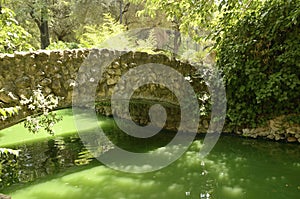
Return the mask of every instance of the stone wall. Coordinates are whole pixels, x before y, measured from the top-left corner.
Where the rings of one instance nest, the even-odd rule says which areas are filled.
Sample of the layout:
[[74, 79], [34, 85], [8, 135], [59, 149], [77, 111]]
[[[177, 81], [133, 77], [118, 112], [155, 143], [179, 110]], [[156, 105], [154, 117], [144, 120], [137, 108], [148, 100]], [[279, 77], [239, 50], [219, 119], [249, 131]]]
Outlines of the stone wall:
[[[152, 63], [160, 63], [171, 67], [175, 69], [183, 75], [188, 76], [196, 72], [195, 68], [188, 64], [172, 59], [160, 54], [154, 55], [141, 52], [128, 52], [110, 51], [106, 49], [86, 49], [84, 50], [46, 51], [41, 51], [10, 54], [0, 54], [0, 88], [4, 88], [6, 92], [0, 92], [0, 100], [7, 104], [11, 103], [13, 100], [7, 97], [7, 93], [12, 92], [18, 98], [22, 95], [27, 96], [31, 94], [32, 90], [37, 88], [37, 85], [41, 85], [46, 94], [53, 94], [64, 98], [61, 102], [61, 106], [70, 106], [72, 102], [73, 87], [77, 84], [88, 84], [92, 75], [91, 73], [95, 73], [92, 69], [99, 70], [99, 60], [104, 60], [105, 57], [114, 58], [112, 62], [102, 74], [102, 77], [97, 90], [97, 100], [110, 99], [113, 90], [122, 75], [130, 69], [143, 64]], [[157, 92], [160, 87], [159, 85], [152, 85], [149, 92], [146, 87], [137, 90], [135, 97], [148, 97], [152, 100], [163, 99], [172, 103], [176, 103], [172, 94], [165, 91]], [[88, 64], [90, 70], [78, 72], [79, 68], [84, 64]], [[87, 63], [93, 61], [91, 58], [87, 59], [89, 54], [92, 56], [98, 55], [94, 64]], [[83, 77], [82, 72], [86, 73], [83, 78], [76, 81], [78, 74]], [[181, 85], [174, 85], [174, 87], [179, 89]], [[140, 78], [137, 73], [137, 79]], [[174, 84], [177, 84], [174, 79]]]
[[[59, 107], [68, 107], [72, 106], [72, 97], [79, 95], [85, 96], [84, 99], [87, 103], [95, 99], [97, 112], [108, 116], [112, 115], [110, 105], [110, 101], [113, 91], [123, 75], [131, 69], [140, 66], [150, 63], [157, 63], [171, 67], [185, 77], [191, 77], [190, 83], [191, 83], [195, 91], [205, 90], [206, 86], [199, 81], [198, 77], [193, 78], [192, 76], [197, 72], [195, 68], [188, 63], [184, 63], [161, 54], [148, 54], [144, 52], [138, 52], [112, 51], [105, 49], [80, 49], [76, 50], [54, 51], [41, 51], [10, 54], [4, 54], [0, 55], [0, 88], [4, 88], [5, 92], [0, 92], [0, 100], [7, 106], [14, 106], [17, 101], [11, 98], [20, 99], [20, 95], [30, 96], [34, 88], [35, 90], [39, 84], [46, 95], [52, 94], [61, 97]], [[167, 129], [175, 130], [180, 122], [180, 108], [176, 97], [170, 90], [163, 86], [153, 83], [136, 89], [131, 99], [130, 111], [133, 121], [139, 124], [145, 124], [149, 123], [148, 110], [151, 104], [159, 103], [165, 107], [168, 115], [165, 127]], [[177, 79], [169, 75], [167, 71], [160, 71], [160, 73], [153, 73], [145, 71], [150, 77], [141, 76], [138, 74], [132, 74], [136, 79], [126, 82], [126, 86], [132, 86], [140, 80], [138, 79], [152, 78], [154, 82], [157, 77], [164, 75], [166, 79], [169, 79], [173, 89], [180, 90], [181, 86]], [[91, 85], [99, 75], [101, 79], [98, 83], [95, 96], [90, 96]], [[6, 122], [11, 123], [27, 115], [23, 112], [17, 117], [12, 120]], [[80, 85], [80, 90], [77, 92], [73, 92], [75, 87]], [[198, 131], [206, 132], [206, 129], [201, 126]], [[120, 112], [116, 113], [121, 117], [126, 117]], [[108, 65], [103, 71], [103, 65]], [[117, 91], [123, 89], [117, 87]], [[5, 123], [1, 122], [3, 128]], [[83, 100], [82, 105], [86, 104]], [[148, 70], [146, 66], [144, 70]], [[207, 120], [204, 124], [208, 124]]]
[[4, 54], [0, 55], [0, 88], [4, 88], [6, 92], [0, 93], [0, 100], [7, 104], [12, 103], [13, 100], [7, 97], [7, 92], [12, 92], [17, 99], [22, 95], [28, 96], [31, 95], [33, 89], [36, 89], [38, 85], [43, 86], [43, 89], [46, 94], [52, 94], [64, 97], [61, 105], [70, 105], [72, 89], [71, 83], [75, 81], [77, 72], [84, 59], [88, 56], [89, 52], [88, 50], [76, 50], [72, 51], [41, 51], [11, 54]]
[[237, 132], [237, 133], [246, 137], [256, 138], [260, 137], [264, 137], [268, 139], [279, 141], [295, 142], [299, 142], [300, 144], [300, 125], [292, 123], [288, 120], [291, 115], [286, 115], [284, 116], [277, 117], [271, 120], [269, 120], [265, 126], [253, 129], [242, 129], [242, 130]]

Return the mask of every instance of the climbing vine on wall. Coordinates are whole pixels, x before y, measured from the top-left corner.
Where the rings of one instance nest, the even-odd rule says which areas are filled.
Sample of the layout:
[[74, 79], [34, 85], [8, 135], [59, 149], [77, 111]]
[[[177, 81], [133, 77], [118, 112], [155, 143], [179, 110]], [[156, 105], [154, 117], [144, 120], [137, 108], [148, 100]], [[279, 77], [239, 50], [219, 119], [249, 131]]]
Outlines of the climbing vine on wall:
[[254, 9], [244, 15], [233, 25], [227, 24], [226, 29], [220, 41], [217, 49], [219, 58], [217, 63], [218, 67], [222, 70], [225, 77], [227, 89], [228, 107], [228, 118], [234, 125], [255, 127], [257, 125], [262, 123], [267, 119], [283, 114], [300, 113], [300, 65], [299, 61], [300, 53], [300, 0], [267, 0], [263, 5], [256, 10]]

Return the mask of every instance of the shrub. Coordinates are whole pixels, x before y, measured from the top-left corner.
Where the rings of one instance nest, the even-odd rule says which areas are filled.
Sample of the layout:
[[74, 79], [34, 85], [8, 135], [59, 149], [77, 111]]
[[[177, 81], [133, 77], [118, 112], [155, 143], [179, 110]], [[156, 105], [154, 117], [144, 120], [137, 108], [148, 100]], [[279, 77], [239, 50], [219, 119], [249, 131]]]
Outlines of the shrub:
[[18, 174], [19, 174], [19, 170], [18, 157], [19, 151], [10, 149], [2, 148], [0, 148], [0, 189], [6, 186], [8, 186], [19, 181]]
[[15, 17], [15, 13], [11, 10], [7, 8], [3, 8], [1, 9], [0, 20], [0, 52], [5, 53], [12, 53], [15, 51], [22, 51], [29, 50], [33, 48], [29, 43], [28, 41], [31, 37], [31, 35], [22, 28], [16, 20]]
[[[101, 44], [106, 40], [112, 37], [124, 32], [126, 28], [125, 26], [116, 22], [110, 14], [105, 14], [103, 15], [104, 19], [103, 18], [104, 22], [102, 26], [94, 25], [86, 25], [84, 28], [85, 33], [81, 35], [79, 35], [80, 44], [85, 47], [87, 48], [96, 47], [104, 47], [102, 46], [98, 46]], [[115, 45], [121, 45], [122, 41], [117, 40], [119, 41], [116, 41]]]
[[59, 41], [55, 42], [52, 42], [47, 48], [47, 50], [63, 50], [76, 49], [81, 48], [81, 45], [77, 43], [70, 43]]
[[218, 46], [218, 58], [217, 65], [223, 72], [225, 78], [227, 90], [228, 108], [227, 114], [230, 122], [234, 125], [254, 127], [262, 123], [268, 119], [279, 115], [292, 113], [296, 114], [300, 114], [300, 65], [299, 61], [300, 53], [300, 0], [266, 0], [263, 5], [256, 10], [249, 12], [239, 19], [236, 24], [229, 24]]

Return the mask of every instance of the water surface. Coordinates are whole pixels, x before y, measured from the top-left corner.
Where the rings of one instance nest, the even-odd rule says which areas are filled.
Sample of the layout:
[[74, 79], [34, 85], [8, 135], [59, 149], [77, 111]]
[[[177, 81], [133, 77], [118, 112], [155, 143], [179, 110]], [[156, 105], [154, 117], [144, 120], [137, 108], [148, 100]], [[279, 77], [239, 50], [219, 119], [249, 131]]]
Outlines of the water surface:
[[[120, 172], [104, 166], [90, 155], [76, 133], [69, 135], [63, 135], [36, 141], [19, 143], [10, 147], [21, 150], [19, 160], [18, 181], [8, 186], [3, 187], [0, 191], [12, 196], [13, 199], [110, 199], [155, 199], [159, 198], [168, 199], [199, 198], [228, 199], [240, 198], [251, 199], [281, 199], [286, 198], [290, 199], [299, 198], [300, 194], [300, 145], [293, 144], [269, 142], [262, 140], [245, 139], [231, 136], [222, 136], [213, 150], [206, 158], [202, 159], [198, 157], [203, 138], [196, 139], [185, 154], [179, 159], [167, 167], [158, 171], [144, 174], [135, 174]], [[102, 127], [113, 142], [122, 148], [138, 152], [143, 152], [160, 149], [171, 140], [174, 134], [170, 132], [163, 132], [150, 139], [134, 139], [126, 135], [117, 128], [112, 119], [101, 117]]]

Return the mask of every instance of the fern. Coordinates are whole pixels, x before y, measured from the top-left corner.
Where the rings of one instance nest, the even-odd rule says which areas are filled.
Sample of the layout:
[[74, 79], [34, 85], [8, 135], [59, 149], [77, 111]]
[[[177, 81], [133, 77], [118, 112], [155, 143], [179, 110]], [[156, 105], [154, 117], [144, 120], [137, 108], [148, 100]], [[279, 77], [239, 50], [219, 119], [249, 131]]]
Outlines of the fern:
[[116, 35], [123, 33], [126, 29], [124, 25], [120, 24], [117, 22], [115, 20], [110, 14], [104, 14], [104, 22], [102, 26], [94, 25], [88, 25], [84, 27], [85, 33], [80, 36], [79, 37], [80, 43], [85, 47], [89, 48], [94, 47], [98, 47], [106, 40]]

